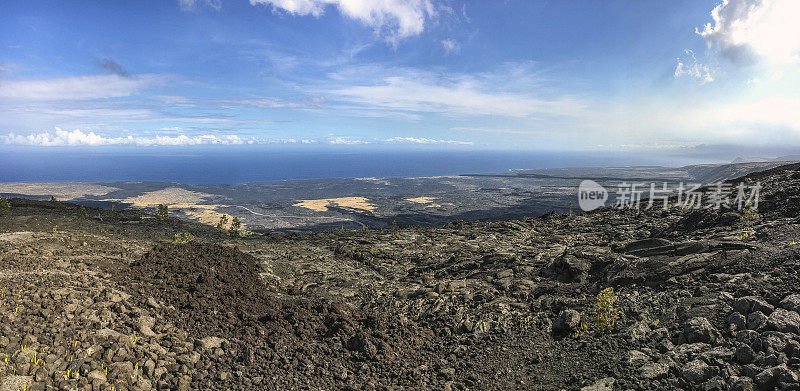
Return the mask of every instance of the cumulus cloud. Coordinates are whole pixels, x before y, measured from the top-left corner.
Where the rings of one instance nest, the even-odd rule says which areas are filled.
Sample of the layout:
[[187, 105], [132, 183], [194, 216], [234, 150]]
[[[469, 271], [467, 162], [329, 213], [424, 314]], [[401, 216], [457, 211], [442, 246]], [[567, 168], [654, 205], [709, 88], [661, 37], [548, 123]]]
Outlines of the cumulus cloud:
[[460, 44], [454, 40], [452, 39], [446, 39], [441, 41], [441, 43], [444, 49], [446, 54], [458, 53], [460, 50]]
[[717, 70], [706, 64], [699, 63], [696, 58], [694, 52], [686, 49], [684, 58], [678, 58], [676, 68], [674, 72], [674, 77], [679, 78], [684, 76], [694, 78], [702, 84], [704, 84], [715, 81], [713, 76], [716, 71]]
[[383, 35], [389, 41], [395, 44], [401, 39], [420, 34], [424, 30], [426, 22], [437, 15], [436, 9], [430, 0], [372, 0], [368, 1], [358, 0], [250, 0], [251, 5], [270, 5], [275, 10], [280, 10], [297, 15], [312, 15], [319, 18], [328, 6], [336, 7], [342, 15], [356, 20], [375, 29], [376, 33]]
[[794, 0], [723, 0], [723, 2], [714, 8], [711, 13], [713, 23], [707, 23], [702, 30], [696, 29], [709, 46], [717, 45], [721, 55], [737, 65], [749, 65], [763, 59], [773, 62], [784, 63], [800, 63], [800, 24], [796, 21], [800, 12], [800, 1]]
[[474, 143], [465, 141], [449, 140], [445, 140], [425, 138], [401, 137], [394, 137], [384, 140], [388, 143], [395, 144], [411, 144], [434, 145], [444, 145], [448, 144], [453, 145], [474, 145]]
[[115, 75], [96, 75], [94, 76], [81, 76], [61, 78], [32, 80], [0, 80], [0, 100], [31, 101], [76, 100], [84, 100], [125, 97], [133, 95], [144, 89], [160, 82], [164, 78], [154, 75], [142, 75], [136, 78], [128, 78]]
[[86, 133], [78, 129], [71, 131], [65, 131], [57, 127], [54, 133], [44, 132], [27, 135], [18, 135], [13, 133], [0, 137], [4, 144], [38, 146], [93, 146], [116, 145], [153, 146], [183, 146], [220, 144], [225, 145], [257, 144], [259, 140], [252, 138], [244, 138], [237, 135], [225, 135], [219, 136], [212, 134], [193, 136], [182, 135], [172, 136], [136, 137], [132, 136], [122, 137], [107, 137], [91, 132]]

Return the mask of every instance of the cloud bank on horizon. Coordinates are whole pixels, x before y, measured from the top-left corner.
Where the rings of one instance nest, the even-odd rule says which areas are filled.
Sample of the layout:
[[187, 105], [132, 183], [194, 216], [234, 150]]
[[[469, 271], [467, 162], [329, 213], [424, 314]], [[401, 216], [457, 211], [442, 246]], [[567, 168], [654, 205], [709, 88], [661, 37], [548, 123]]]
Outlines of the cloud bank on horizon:
[[[323, 139], [265, 139], [253, 137], [243, 137], [233, 134], [228, 135], [202, 134], [189, 137], [184, 134], [143, 136], [107, 137], [90, 132], [84, 132], [79, 129], [71, 131], [66, 131], [56, 127], [53, 133], [47, 131], [33, 134], [21, 135], [12, 133], [0, 136], [0, 142], [11, 145], [40, 146], [107, 146], [111, 145], [154, 146], [184, 146], [207, 145], [247, 145], [270, 144], [317, 144], [340, 145], [382, 144], [387, 145], [396, 144], [419, 145], [472, 145], [471, 142], [422, 138], [400, 137], [392, 137], [387, 139], [365, 140], [331, 136]], [[170, 133], [180, 129], [162, 129], [161, 132]]]
[[653, 146], [658, 149], [706, 144], [800, 147], [800, 25], [794, 20], [800, 13], [800, 2], [793, 0], [741, 0], [587, 4], [583, 2], [479, 2], [432, 0], [181, 0], [173, 2], [80, 5], [67, 1], [53, 7], [37, 1], [5, 5], [0, 24], [0, 144], [34, 146], [121, 146], [287, 144], [374, 145], [544, 149], [599, 148], [622, 145]]

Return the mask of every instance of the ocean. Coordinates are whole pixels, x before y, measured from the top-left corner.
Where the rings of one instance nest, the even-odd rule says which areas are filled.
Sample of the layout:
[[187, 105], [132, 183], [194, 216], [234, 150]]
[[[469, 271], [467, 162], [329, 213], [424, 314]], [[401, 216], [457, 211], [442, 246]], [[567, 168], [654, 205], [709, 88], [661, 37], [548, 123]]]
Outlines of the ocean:
[[603, 152], [549, 152], [454, 150], [386, 150], [348, 147], [336, 148], [286, 148], [254, 146], [161, 147], [157, 148], [61, 147], [57, 148], [35, 147], [18, 148], [5, 146], [0, 149], [0, 181], [152, 181], [194, 184], [229, 184], [303, 179], [381, 177], [410, 177], [467, 174], [501, 173], [513, 169], [569, 167], [648, 165], [683, 165], [697, 162], [675, 161], [651, 156]]

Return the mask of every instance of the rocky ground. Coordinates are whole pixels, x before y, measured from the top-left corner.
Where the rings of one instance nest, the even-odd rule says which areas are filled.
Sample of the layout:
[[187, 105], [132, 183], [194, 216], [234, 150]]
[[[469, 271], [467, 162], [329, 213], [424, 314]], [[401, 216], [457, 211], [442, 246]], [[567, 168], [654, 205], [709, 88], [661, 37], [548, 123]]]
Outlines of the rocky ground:
[[[642, 211], [606, 209], [575, 216], [551, 215], [517, 221], [454, 223], [439, 227], [397, 227], [378, 230], [333, 230], [306, 234], [286, 233], [232, 237], [213, 228], [170, 218], [163, 220], [138, 212], [81, 208], [74, 204], [11, 199], [11, 210], [0, 221], [0, 389], [130, 390], [335, 389], [427, 389], [450, 390], [507, 389], [583, 389], [587, 390], [668, 389], [734, 390], [800, 389], [800, 164], [748, 175], [748, 180], [764, 184], [758, 212], [671, 209]], [[188, 243], [173, 243], [173, 235], [188, 232], [195, 237]]]

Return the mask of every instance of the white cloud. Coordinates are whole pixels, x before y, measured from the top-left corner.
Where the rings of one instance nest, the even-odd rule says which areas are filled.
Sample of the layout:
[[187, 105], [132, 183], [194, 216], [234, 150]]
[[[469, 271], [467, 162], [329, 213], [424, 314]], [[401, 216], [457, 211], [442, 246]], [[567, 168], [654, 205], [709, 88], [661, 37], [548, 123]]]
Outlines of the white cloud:
[[484, 86], [477, 80], [467, 77], [459, 77], [456, 81], [440, 80], [422, 75], [405, 75], [385, 77], [380, 84], [344, 87], [330, 92], [347, 101], [382, 109], [437, 113], [452, 116], [494, 115], [498, 116], [527, 117], [536, 115], [579, 116], [585, 113], [587, 107], [580, 101], [566, 96], [552, 99], [543, 99], [517, 93], [488, 91], [495, 86]]
[[547, 132], [540, 129], [533, 128], [525, 129], [519, 129], [500, 127], [491, 127], [469, 126], [462, 126], [458, 127], [453, 127], [449, 130], [458, 131], [484, 133], [511, 134], [525, 135], [538, 134], [542, 134]]
[[92, 132], [86, 133], [78, 129], [71, 131], [66, 131], [56, 128], [54, 133], [45, 132], [27, 135], [18, 135], [13, 133], [0, 137], [5, 144], [39, 146], [93, 146], [116, 145], [153, 146], [184, 146], [217, 144], [228, 145], [257, 144], [259, 140], [252, 138], [244, 138], [237, 135], [226, 135], [220, 136], [209, 134], [194, 136], [179, 135], [173, 136], [136, 137], [132, 136], [122, 137], [105, 137]]
[[460, 141], [452, 140], [445, 140], [425, 138], [401, 137], [394, 137], [385, 140], [385, 142], [393, 144], [412, 144], [435, 145], [442, 145], [446, 144], [457, 145], [474, 145], [473, 142]]
[[460, 50], [460, 44], [456, 41], [452, 39], [446, 39], [441, 41], [441, 43], [444, 49], [446, 54], [458, 53]]
[[296, 108], [300, 109], [307, 108], [318, 108], [326, 103], [326, 98], [319, 96], [309, 96], [296, 100], [290, 100], [271, 98], [222, 99], [202, 99], [171, 95], [159, 95], [150, 97], [153, 99], [163, 103], [173, 105], [196, 106], [201, 105], [215, 107], [223, 107], [246, 106], [262, 108]]
[[370, 144], [370, 142], [364, 140], [356, 139], [348, 137], [332, 137], [325, 141], [329, 144], [340, 145], [359, 145]]
[[0, 60], [0, 74], [5, 73], [14, 73], [19, 71], [24, 68], [19, 64], [13, 63], [4, 63]]
[[0, 100], [27, 101], [83, 100], [124, 97], [133, 95], [165, 79], [155, 75], [142, 75], [135, 78], [126, 78], [115, 75], [97, 75], [35, 80], [0, 80]]
[[[106, 136], [89, 131], [76, 130], [66, 131], [56, 127], [54, 132], [42, 132], [25, 135], [12, 133], [5, 135], [0, 135], [0, 143], [9, 145], [51, 147], [76, 146], [134, 146], [138, 147], [167, 146], [228, 145], [279, 144], [318, 144], [341, 145], [363, 145], [372, 144], [374, 142], [358, 138], [337, 136], [331, 135], [322, 139], [300, 138], [268, 139], [242, 136], [234, 134], [216, 135], [212, 129], [205, 134], [191, 136], [179, 133], [183, 130], [179, 127], [163, 128], [158, 131], [174, 135], [166, 136], [157, 134], [153, 136], [131, 135], [120, 137]], [[395, 137], [395, 138], [376, 142], [397, 143], [422, 143], [429, 144], [462, 143], [462, 142], [438, 140]]]
[[249, 106], [261, 108], [316, 108], [326, 103], [325, 97], [313, 96], [294, 101], [270, 98], [241, 99], [223, 100], [212, 100], [206, 101], [206, 103], [236, 106]]
[[713, 73], [716, 73], [716, 69], [706, 64], [699, 63], [696, 58], [694, 52], [690, 50], [685, 51], [686, 56], [683, 58], [678, 58], [676, 68], [674, 72], [674, 77], [678, 78], [683, 76], [687, 76], [698, 80], [702, 85], [714, 81]]
[[249, 0], [252, 5], [264, 4], [272, 6], [274, 10], [282, 10], [291, 14], [321, 16], [329, 5], [334, 6], [344, 15], [360, 22], [375, 29], [376, 33], [381, 34], [390, 42], [395, 44], [401, 39], [420, 34], [424, 30], [426, 21], [436, 16], [437, 12], [430, 0]]
[[218, 11], [221, 9], [221, 0], [178, 0], [178, 2], [182, 11], [188, 12], [196, 10], [199, 6], [204, 5], [212, 8]]
[[714, 23], [707, 23], [701, 31], [697, 31], [709, 45], [718, 45], [721, 55], [737, 64], [746, 65], [765, 59], [770, 62], [781, 63], [800, 63], [800, 24], [797, 19], [800, 14], [800, 1], [794, 0], [723, 0], [723, 2], [714, 8], [711, 14]]
[[785, 96], [768, 98], [756, 97], [744, 97], [733, 99], [727, 96], [715, 99], [694, 99], [686, 96], [685, 101], [664, 101], [644, 103], [640, 107], [622, 106], [617, 109], [611, 108], [586, 123], [583, 130], [578, 135], [582, 141], [594, 140], [598, 143], [623, 143], [628, 144], [647, 143], [656, 140], [661, 143], [691, 142], [696, 143], [738, 143], [742, 145], [754, 145], [770, 143], [778, 143], [782, 145], [800, 145], [800, 118], [797, 114], [797, 107], [800, 107], [800, 97]]
[[791, 129], [796, 137], [800, 137], [800, 115], [797, 114], [800, 107], [800, 98], [778, 97], [776, 98], [754, 101], [737, 102], [709, 109], [704, 113], [696, 113], [698, 123], [728, 124], [730, 129], [737, 127], [750, 129], [753, 136], [769, 136], [761, 130], [768, 126]]

